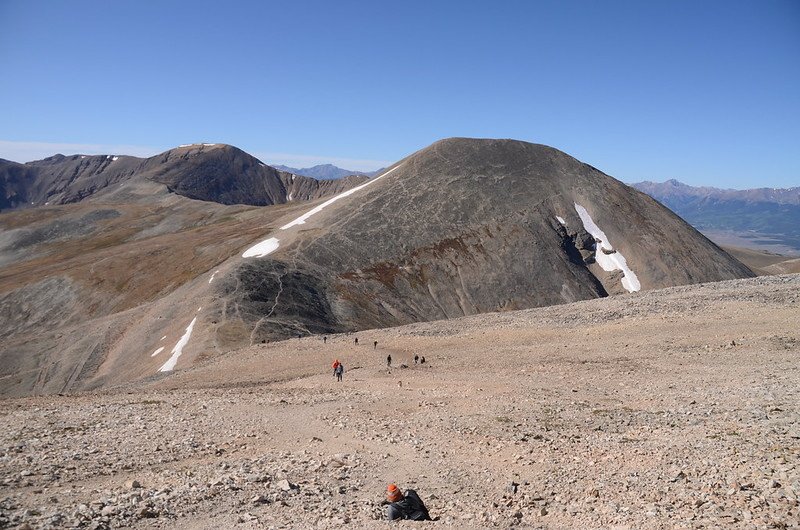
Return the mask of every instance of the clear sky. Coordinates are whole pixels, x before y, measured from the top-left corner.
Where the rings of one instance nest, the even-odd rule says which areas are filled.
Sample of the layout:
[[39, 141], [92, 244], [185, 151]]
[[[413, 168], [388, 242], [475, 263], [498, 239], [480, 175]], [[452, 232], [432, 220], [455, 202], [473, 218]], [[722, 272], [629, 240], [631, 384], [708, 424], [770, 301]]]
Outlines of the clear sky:
[[188, 142], [231, 143], [270, 163], [306, 166], [327, 161], [351, 169], [377, 169], [447, 136], [514, 138], [554, 146], [624, 181], [679, 179], [690, 184], [740, 188], [800, 186], [800, 1], [457, 1], [210, 1], [0, 0], [0, 157], [24, 162], [59, 152], [151, 154]]

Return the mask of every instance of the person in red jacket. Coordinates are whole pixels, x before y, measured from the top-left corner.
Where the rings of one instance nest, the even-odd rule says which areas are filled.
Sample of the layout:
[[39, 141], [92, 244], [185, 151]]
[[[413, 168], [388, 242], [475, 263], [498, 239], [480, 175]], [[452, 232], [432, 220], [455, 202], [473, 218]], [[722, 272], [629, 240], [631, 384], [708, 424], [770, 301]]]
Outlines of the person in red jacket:
[[336, 373], [337, 369], [341, 363], [340, 362], [337, 358], [333, 363], [332, 367], [334, 376], [335, 378], [337, 374]]

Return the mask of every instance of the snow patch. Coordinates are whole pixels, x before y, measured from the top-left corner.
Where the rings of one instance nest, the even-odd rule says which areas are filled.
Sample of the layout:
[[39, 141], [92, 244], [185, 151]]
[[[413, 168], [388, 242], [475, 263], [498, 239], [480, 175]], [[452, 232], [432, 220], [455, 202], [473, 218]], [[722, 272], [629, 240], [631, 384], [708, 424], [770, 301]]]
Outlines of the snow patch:
[[197, 310], [198, 312], [202, 310], [202, 306], [200, 308], [199, 306]]
[[613, 250], [613, 247], [605, 234], [597, 225], [593, 220], [587, 210], [581, 205], [574, 203], [575, 208], [583, 224], [586, 231], [590, 234], [598, 241], [595, 246], [595, 261], [606, 271], [623, 270], [622, 286], [629, 292], [639, 291], [641, 287], [638, 279], [634, 272], [628, 267], [625, 257], [618, 251], [611, 254], [605, 254], [602, 249]]
[[191, 147], [191, 145], [193, 144], [182, 144], [177, 147], [181, 148]]
[[290, 201], [292, 201], [293, 197], [293, 192], [290, 192], [290, 193], [287, 200]]
[[218, 270], [217, 270], [213, 272], [208, 282], [210, 284], [211, 284], [215, 277], [215, 275], [220, 271]]
[[167, 338], [166, 334], [165, 336], [163, 336], [160, 340], [162, 341]]
[[353, 188], [337, 195], [309, 211], [296, 219], [281, 227], [282, 231], [297, 225], [304, 224], [308, 218], [318, 213], [328, 206], [345, 197], [349, 196], [386, 176], [398, 169], [402, 164], [397, 166], [379, 176], [374, 178], [359, 186]]
[[107, 155], [106, 157], [107, 161], [109, 159], [111, 159], [111, 155]]
[[87, 156], [83, 155], [82, 154], [81, 159], [85, 159], [86, 157]]
[[[308, 218], [321, 211], [338, 200], [353, 194], [361, 189], [386, 176], [402, 166], [401, 164], [377, 177], [372, 178], [368, 182], [339, 194], [328, 200], [285, 225], [281, 227], [282, 231], [297, 225], [304, 224]], [[243, 258], [254, 257], [263, 257], [275, 251], [279, 246], [279, 239], [275, 237], [271, 237], [247, 249], [242, 255]], [[292, 179], [295, 179], [293, 174]]]
[[113, 156], [112, 159], [112, 161], [115, 161], [119, 159], [119, 156]]
[[294, 182], [296, 175], [292, 174], [291, 178], [292, 182]]
[[155, 357], [157, 355], [165, 349], [164, 347], [160, 347], [154, 351], [151, 355], [151, 357]]
[[242, 258], [255, 257], [263, 257], [275, 251], [279, 246], [279, 240], [273, 237], [259, 243], [248, 249], [242, 254]]
[[201, 145], [206, 146], [214, 146], [218, 144], [214, 143], [204, 143]]
[[556, 217], [556, 218], [560, 224], [566, 226], [566, 222], [563, 217], [557, 216]]
[[197, 319], [197, 317], [195, 317], [186, 329], [185, 333], [171, 351], [172, 355], [158, 370], [160, 372], [165, 372], [172, 371], [182, 353], [184, 347], [187, 345]]

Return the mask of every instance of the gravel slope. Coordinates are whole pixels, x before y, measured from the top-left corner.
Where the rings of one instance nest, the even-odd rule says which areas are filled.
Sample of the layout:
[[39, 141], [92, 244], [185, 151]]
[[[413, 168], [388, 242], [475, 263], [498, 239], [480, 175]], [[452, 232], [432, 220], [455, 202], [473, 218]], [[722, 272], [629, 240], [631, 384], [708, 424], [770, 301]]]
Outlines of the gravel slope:
[[[0, 527], [265, 528], [337, 527], [382, 528], [380, 500], [387, 481], [417, 490], [439, 522], [397, 525], [415, 527], [656, 528], [798, 528], [800, 430], [799, 426], [800, 276], [790, 275], [682, 287], [525, 311], [501, 313], [330, 337], [325, 345], [318, 336], [256, 346], [175, 374], [97, 394], [0, 400]], [[347, 367], [343, 383], [337, 385], [328, 367], [336, 357]], [[414, 366], [413, 353], [427, 356], [428, 364]], [[390, 352], [394, 368], [384, 366]]]

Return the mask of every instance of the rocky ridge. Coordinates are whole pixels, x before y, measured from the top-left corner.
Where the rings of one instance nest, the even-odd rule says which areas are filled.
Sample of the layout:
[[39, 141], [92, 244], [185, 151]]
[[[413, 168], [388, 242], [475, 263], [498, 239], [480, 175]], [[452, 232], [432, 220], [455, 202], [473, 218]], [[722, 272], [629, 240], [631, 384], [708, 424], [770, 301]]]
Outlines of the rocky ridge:
[[149, 181], [166, 185], [170, 191], [188, 198], [229, 205], [240, 204], [260, 206], [286, 203], [293, 200], [311, 200], [343, 191], [367, 178], [358, 176], [332, 181], [323, 181], [278, 170], [237, 148], [226, 144], [186, 144], [146, 159], [119, 155], [56, 155], [45, 159], [24, 164], [0, 160], [0, 188], [3, 192], [0, 202], [0, 210], [74, 203], [98, 197], [105, 199], [120, 195], [116, 187]]

